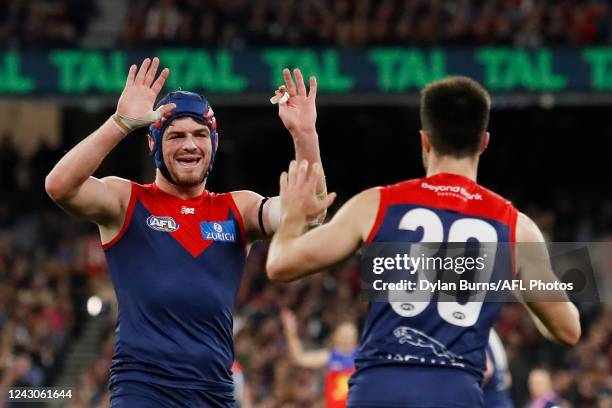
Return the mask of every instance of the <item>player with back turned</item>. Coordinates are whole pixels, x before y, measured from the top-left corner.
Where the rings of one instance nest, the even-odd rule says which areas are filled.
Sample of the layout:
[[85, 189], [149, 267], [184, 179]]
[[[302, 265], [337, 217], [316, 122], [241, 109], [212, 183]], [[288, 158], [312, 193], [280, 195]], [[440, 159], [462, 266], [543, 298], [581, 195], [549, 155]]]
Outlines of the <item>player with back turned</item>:
[[[522, 281], [536, 278], [554, 280], [540, 230], [528, 217], [520, 213], [506, 200], [476, 183], [479, 158], [489, 143], [488, 127], [490, 100], [488, 93], [476, 81], [463, 77], [453, 77], [430, 84], [421, 92], [421, 144], [426, 177], [392, 185], [368, 189], [349, 200], [326, 225], [305, 233], [306, 219], [332, 203], [333, 194], [321, 201], [315, 198], [315, 184], [321, 165], [291, 162], [288, 173], [281, 175], [282, 224], [271, 242], [267, 264], [268, 275], [272, 280], [289, 281], [311, 274], [345, 259], [367, 243], [469, 242], [500, 243], [528, 242], [538, 253], [537, 260], [517, 255], [513, 261], [508, 254], [498, 260], [502, 251], [494, 253], [495, 268], [516, 273]], [[396, 300], [390, 291], [388, 301], [371, 302], [356, 357], [356, 371], [350, 380], [349, 407], [368, 407], [471, 408], [483, 406], [482, 375], [485, 368], [485, 350], [494, 320], [502, 304], [498, 302], [480, 302], [438, 301], [445, 293], [436, 293], [427, 301]], [[563, 301], [549, 302], [542, 298], [523, 299], [542, 335], [568, 345], [575, 345], [581, 335], [577, 310], [561, 291], [554, 298]]]
[[[116, 333], [116, 348], [111, 367], [110, 383], [112, 407], [234, 407], [231, 366], [233, 362], [232, 313], [243, 270], [247, 246], [254, 240], [264, 238], [275, 231], [280, 218], [279, 197], [267, 199], [251, 191], [237, 191], [221, 194], [210, 193], [205, 187], [219, 144], [219, 136], [213, 111], [205, 98], [192, 92], [171, 92], [159, 101], [157, 109], [153, 111], [154, 103], [170, 71], [165, 68], [156, 79], [159, 59], [145, 60], [140, 67], [131, 66], [115, 114], [99, 128], [67, 153], [47, 176], [46, 190], [56, 203], [73, 215], [82, 217], [98, 225], [111, 277], [119, 305]], [[319, 163], [318, 137], [315, 129], [316, 111], [315, 107], [316, 81], [312, 76], [308, 94], [300, 70], [294, 70], [295, 82], [286, 68], [283, 73], [290, 101], [279, 106], [279, 116], [293, 137], [297, 158]], [[116, 177], [95, 178], [91, 176], [106, 156], [131, 130], [149, 125], [149, 146], [157, 167], [155, 182], [143, 185]], [[318, 191], [324, 193], [324, 179], [321, 173]]]

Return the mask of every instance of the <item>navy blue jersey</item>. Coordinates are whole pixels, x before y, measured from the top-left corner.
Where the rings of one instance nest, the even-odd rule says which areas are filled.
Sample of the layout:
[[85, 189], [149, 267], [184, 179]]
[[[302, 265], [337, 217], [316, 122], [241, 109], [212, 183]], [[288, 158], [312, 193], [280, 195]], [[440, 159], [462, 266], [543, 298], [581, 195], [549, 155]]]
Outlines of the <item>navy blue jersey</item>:
[[[431, 294], [429, 301], [411, 301], [405, 297], [400, 300], [391, 299], [387, 302], [371, 302], [356, 358], [357, 373], [370, 367], [386, 365], [397, 365], [407, 367], [424, 366], [443, 369], [450, 367], [468, 372], [480, 379], [485, 368], [485, 349], [493, 322], [502, 304], [498, 302], [459, 301], [439, 292]], [[511, 203], [467, 178], [459, 175], [443, 173], [426, 178], [411, 180], [380, 189], [380, 203], [376, 221], [368, 238], [370, 243], [467, 242], [514, 242], [517, 212]], [[508, 251], [498, 251], [492, 267], [508, 273], [513, 270], [513, 260]], [[439, 301], [442, 295], [445, 301]]]
[[508, 368], [507, 358], [503, 344], [493, 328], [490, 333], [489, 340], [486, 350], [489, 360], [493, 367], [493, 372], [491, 377], [487, 383], [483, 388], [484, 398], [484, 408], [512, 408], [513, 404], [510, 394], [511, 377]]
[[116, 348], [111, 367], [110, 386], [123, 381], [141, 382], [176, 388], [201, 390], [233, 401], [232, 364], [233, 360], [232, 325], [232, 312], [243, 271], [245, 256], [244, 229], [240, 214], [230, 194], [214, 194], [206, 191], [197, 198], [184, 200], [161, 191], [155, 184], [141, 185], [133, 183], [130, 201], [123, 227], [117, 237], [104, 246], [109, 269], [119, 305], [119, 312], [116, 330]]

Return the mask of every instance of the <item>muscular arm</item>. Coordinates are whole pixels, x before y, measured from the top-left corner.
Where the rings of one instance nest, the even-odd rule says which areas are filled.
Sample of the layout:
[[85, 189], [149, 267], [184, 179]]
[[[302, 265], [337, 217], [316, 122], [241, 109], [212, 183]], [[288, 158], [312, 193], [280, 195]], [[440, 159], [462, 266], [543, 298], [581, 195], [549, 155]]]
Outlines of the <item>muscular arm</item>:
[[72, 215], [83, 217], [100, 225], [107, 225], [119, 222], [127, 200], [125, 196], [129, 197], [129, 181], [111, 177], [100, 179], [91, 176], [114, 147], [125, 137], [109, 119], [99, 128], [67, 153], [56, 165], [47, 176], [45, 182], [46, 191], [53, 200]]
[[[139, 69], [134, 65], [130, 67], [125, 86], [117, 105], [117, 116], [128, 121], [119, 123], [109, 119], [99, 128], [67, 153], [57, 164], [46, 177], [45, 188], [50, 197], [70, 214], [83, 217], [103, 227], [115, 227], [122, 223], [130, 192], [130, 183], [126, 180], [114, 177], [99, 179], [91, 176], [110, 152], [125, 136], [133, 128], [147, 125], [156, 114], [152, 109], [155, 100], [169, 74], [169, 69], [164, 69], [156, 80], [155, 78], [159, 64], [157, 57], [152, 60], [146, 58]], [[159, 115], [169, 114], [174, 105], [172, 104], [158, 108]]]
[[[309, 88], [308, 92], [300, 69], [294, 69], [295, 82], [293, 81], [289, 69], [284, 69], [283, 73], [286, 89], [290, 97], [287, 103], [279, 105], [279, 115], [284, 125], [290, 133], [294, 141], [295, 153], [295, 160], [299, 163], [305, 160], [312, 165], [316, 163], [321, 164], [318, 136], [316, 129], [316, 116], [317, 118], [316, 105], [317, 83], [315, 76], [310, 77], [309, 82]], [[321, 171], [316, 187], [317, 194], [325, 192], [326, 188], [324, 173], [325, 172]]]
[[[259, 223], [259, 209], [264, 197], [259, 194], [252, 191], [245, 190], [237, 191], [231, 193], [240, 213], [244, 223], [247, 242], [251, 243], [257, 240], [270, 238], [261, 231]], [[262, 219], [265, 231], [270, 234], [274, 231], [280, 222], [280, 198], [276, 196], [268, 199], [264, 204], [262, 215]]]
[[372, 188], [357, 195], [347, 202], [336, 214], [329, 223], [303, 234], [307, 224], [305, 217], [299, 217], [285, 213], [281, 226], [273, 238], [268, 255], [267, 266], [267, 272], [270, 279], [278, 281], [291, 281], [311, 274], [345, 259], [355, 252], [366, 239], [375, 221], [380, 198], [378, 188]]
[[[300, 162], [305, 160], [311, 164], [319, 163], [322, 170], [318, 136], [316, 129], [316, 100], [317, 84], [315, 76], [310, 78], [310, 88], [308, 93], [300, 69], [294, 69], [295, 82], [289, 70], [284, 68], [283, 75], [285, 86], [282, 90], [289, 93], [290, 98], [287, 103], [279, 105], [279, 115], [285, 127], [290, 133], [294, 143], [296, 161]], [[259, 209], [264, 197], [251, 191], [238, 191], [232, 193], [245, 224], [248, 243], [260, 239], [267, 239], [275, 233], [280, 225], [281, 213], [280, 197], [276, 196], [269, 198], [265, 203], [262, 210], [262, 220], [265, 233], [261, 230], [259, 219]], [[316, 194], [321, 195], [326, 192], [325, 176], [321, 169], [316, 184]], [[314, 218], [320, 222], [324, 220], [326, 212], [324, 211]]]
[[[519, 293], [514, 294], [527, 308], [536, 326], [543, 336], [552, 341], [556, 341], [572, 347], [578, 342], [581, 332], [578, 310], [568, 299], [564, 291], [554, 291], [541, 292], [529, 291], [527, 300]], [[557, 280], [553, 272], [542, 234], [536, 224], [529, 217], [520, 213], [517, 222], [517, 246], [516, 255], [518, 274], [523, 281], [538, 280], [546, 282], [553, 282]], [[538, 300], [547, 298], [555, 301]]]

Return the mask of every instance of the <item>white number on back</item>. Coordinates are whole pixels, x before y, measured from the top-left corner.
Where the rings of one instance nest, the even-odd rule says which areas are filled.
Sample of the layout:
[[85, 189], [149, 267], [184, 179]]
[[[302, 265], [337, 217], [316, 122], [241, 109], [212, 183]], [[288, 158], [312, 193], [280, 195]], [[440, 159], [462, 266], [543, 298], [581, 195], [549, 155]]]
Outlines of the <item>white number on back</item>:
[[[436, 213], [428, 209], [420, 208], [408, 211], [401, 219], [398, 228], [402, 230], [415, 231], [420, 227], [423, 231], [421, 242], [433, 243], [454, 242], [462, 243], [467, 242], [471, 239], [484, 243], [498, 243], [497, 233], [494, 227], [481, 219], [471, 218], [464, 218], [455, 220], [450, 227], [447, 239], [445, 240], [442, 220]], [[438, 295], [437, 309], [440, 317], [449, 323], [457, 326], [470, 327], [477, 322], [483, 303], [486, 291], [478, 291], [471, 295], [466, 304], [461, 304], [449, 294], [440, 291]], [[389, 291], [389, 302], [394, 311], [402, 317], [413, 317], [419, 315], [429, 304], [433, 293], [428, 290], [427, 300], [411, 301], [410, 297], [414, 297], [414, 293], [405, 292]], [[489, 256], [488, 262], [484, 262], [485, 267], [480, 273], [481, 281], [488, 282], [493, 269], [496, 245], [488, 244], [484, 249], [481, 245], [479, 256]], [[439, 246], [426, 245], [428, 246], [412, 246], [410, 256], [415, 258], [424, 255], [424, 257], [432, 256], [439, 251]], [[420, 268], [416, 273], [418, 281], [426, 278]], [[424, 294], [420, 293], [418, 299], [423, 299]]]

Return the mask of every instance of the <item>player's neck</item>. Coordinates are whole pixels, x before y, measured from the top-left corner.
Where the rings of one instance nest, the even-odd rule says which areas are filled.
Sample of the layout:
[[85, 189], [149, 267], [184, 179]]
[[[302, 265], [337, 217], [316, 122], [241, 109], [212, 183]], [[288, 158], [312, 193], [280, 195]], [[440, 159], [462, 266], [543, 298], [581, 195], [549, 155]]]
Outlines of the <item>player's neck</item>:
[[445, 156], [440, 157], [438, 156], [430, 155], [427, 162], [427, 169], [426, 173], [427, 177], [442, 173], [447, 173], [460, 175], [475, 181], [477, 180], [478, 158], [468, 158], [458, 159]]
[[184, 187], [176, 185], [171, 183], [163, 176], [158, 169], [156, 173], [155, 183], [159, 189], [166, 193], [178, 197], [182, 199], [189, 199], [198, 197], [204, 192], [205, 188], [205, 184], [206, 180], [198, 185], [191, 187]]

